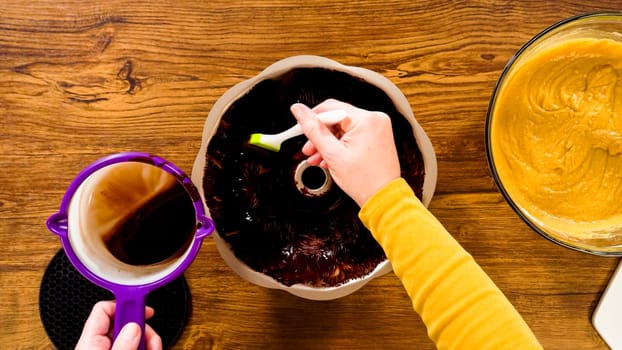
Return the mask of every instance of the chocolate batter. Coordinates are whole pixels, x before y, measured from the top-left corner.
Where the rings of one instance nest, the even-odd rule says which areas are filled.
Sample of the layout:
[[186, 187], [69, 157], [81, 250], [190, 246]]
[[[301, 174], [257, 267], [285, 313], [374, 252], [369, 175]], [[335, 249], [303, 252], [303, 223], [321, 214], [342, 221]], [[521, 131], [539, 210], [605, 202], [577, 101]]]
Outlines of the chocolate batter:
[[203, 185], [206, 202], [219, 233], [231, 246], [236, 256], [254, 270], [268, 275], [288, 286], [299, 283], [315, 286], [336, 286], [369, 273], [386, 258], [381, 248], [358, 218], [359, 206], [335, 185], [324, 195], [317, 197], [304, 196], [297, 189], [293, 181], [295, 167], [306, 158], [300, 151], [307, 138], [302, 136], [286, 141], [278, 153], [266, 151], [247, 144], [251, 133], [278, 133], [297, 123], [288, 108], [297, 101], [312, 107], [329, 98], [334, 98], [368, 110], [383, 111], [391, 117], [403, 176], [421, 199], [424, 176], [423, 160], [409, 123], [396, 109], [389, 97], [380, 89], [362, 80], [344, 73], [320, 68], [296, 68], [275, 79], [264, 80], [232, 104], [222, 117], [219, 126], [208, 147]]

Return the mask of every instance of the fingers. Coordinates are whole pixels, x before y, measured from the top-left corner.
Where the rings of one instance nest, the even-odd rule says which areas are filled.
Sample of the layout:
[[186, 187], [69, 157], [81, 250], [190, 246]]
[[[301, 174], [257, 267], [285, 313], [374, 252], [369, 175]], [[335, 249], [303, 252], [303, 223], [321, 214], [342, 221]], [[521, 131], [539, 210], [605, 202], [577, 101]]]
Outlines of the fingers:
[[322, 161], [323, 160], [321, 154], [317, 153], [313, 153], [315, 154], [310, 155], [307, 159], [308, 164], [314, 166], [319, 166]]
[[111, 350], [137, 350], [141, 340], [141, 330], [139, 325], [133, 322], [125, 324], [121, 330], [115, 340]]
[[[141, 330], [139, 325], [133, 322], [130, 322], [123, 327], [116, 339], [111, 350], [137, 350], [141, 341]], [[147, 350], [162, 350], [162, 342], [160, 337], [151, 326], [145, 323], [145, 345]], [[146, 307], [146, 319], [151, 318], [154, 314], [154, 310], [150, 307]]]
[[358, 108], [347, 103], [334, 99], [328, 99], [314, 107], [313, 110], [315, 113], [319, 113], [339, 109], [344, 110], [350, 112]]
[[318, 151], [322, 153], [325, 149], [327, 151], [336, 147], [341, 147], [339, 140], [334, 136], [330, 130], [317, 119], [315, 112], [310, 109], [304, 104], [297, 103], [291, 106], [291, 111], [297, 120], [305, 134], [313, 146], [307, 146], [307, 151], [313, 151], [310, 147], [314, 147]]
[[147, 306], [145, 312], [145, 319], [150, 319], [155, 313], [154, 309], [151, 307]]
[[145, 329], [146, 349], [149, 350], [161, 350], [163, 346], [162, 345], [162, 341], [160, 337], [154, 330], [151, 326], [147, 325], [146, 325]]
[[309, 156], [317, 152], [317, 151], [314, 145], [309, 141], [307, 141], [304, 145], [302, 149], [303, 154]]
[[111, 324], [111, 320], [114, 316], [116, 306], [115, 302], [111, 301], [100, 301], [95, 304], [88, 318], [85, 323], [83, 330], [83, 335], [87, 336], [104, 335], [108, 333]]
[[[111, 344], [110, 335], [112, 322], [116, 308], [116, 303], [113, 301], [100, 301], [94, 305], [90, 315], [86, 321], [80, 338], [75, 349], [109, 349]], [[137, 349], [140, 342], [141, 334], [141, 329], [136, 323], [129, 323], [122, 328], [112, 348], [112, 349], [117, 350]], [[160, 350], [162, 347], [160, 338], [151, 327], [147, 326], [146, 333], [150, 334], [146, 341], [152, 340], [154, 350]], [[154, 309], [150, 307], [146, 307], [145, 312], [146, 320], [154, 316]]]

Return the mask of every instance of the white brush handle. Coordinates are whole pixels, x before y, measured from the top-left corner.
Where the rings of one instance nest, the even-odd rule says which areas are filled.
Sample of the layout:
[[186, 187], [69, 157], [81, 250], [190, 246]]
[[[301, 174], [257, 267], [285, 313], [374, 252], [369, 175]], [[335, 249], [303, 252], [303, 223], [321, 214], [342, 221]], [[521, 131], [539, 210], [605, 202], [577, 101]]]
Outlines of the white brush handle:
[[317, 114], [317, 117], [323, 124], [328, 125], [332, 125], [340, 123], [342, 120], [346, 118], [347, 114], [348, 113], [344, 110], [334, 110], [330, 111], [324, 112]]
[[[330, 126], [338, 123], [342, 121], [347, 116], [347, 112], [343, 110], [333, 110], [331, 111], [324, 112], [317, 114], [317, 118], [324, 124]], [[289, 129], [278, 134], [274, 135], [274, 137], [279, 139], [282, 142], [289, 139], [304, 134], [299, 124], [298, 123]]]
[[[302, 129], [298, 123], [289, 129], [277, 134], [261, 134], [259, 145], [269, 146], [269, 149], [278, 151], [283, 142], [289, 139], [303, 134]], [[344, 110], [334, 110], [317, 114], [317, 118], [326, 125], [333, 125], [339, 123], [348, 115]]]

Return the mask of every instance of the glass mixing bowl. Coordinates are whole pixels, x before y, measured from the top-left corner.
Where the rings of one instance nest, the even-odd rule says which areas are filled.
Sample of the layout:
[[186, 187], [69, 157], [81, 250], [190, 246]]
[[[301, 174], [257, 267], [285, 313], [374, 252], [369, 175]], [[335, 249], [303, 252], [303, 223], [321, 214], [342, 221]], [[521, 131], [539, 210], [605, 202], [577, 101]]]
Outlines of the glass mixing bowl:
[[527, 224], [544, 237], [562, 246], [592, 254], [622, 256], [622, 135], [622, 12], [584, 14], [566, 19], [546, 29], [527, 42], [509, 61], [496, 84], [488, 109], [486, 125], [486, 149], [488, 162], [494, 179], [500, 191], [513, 209]]

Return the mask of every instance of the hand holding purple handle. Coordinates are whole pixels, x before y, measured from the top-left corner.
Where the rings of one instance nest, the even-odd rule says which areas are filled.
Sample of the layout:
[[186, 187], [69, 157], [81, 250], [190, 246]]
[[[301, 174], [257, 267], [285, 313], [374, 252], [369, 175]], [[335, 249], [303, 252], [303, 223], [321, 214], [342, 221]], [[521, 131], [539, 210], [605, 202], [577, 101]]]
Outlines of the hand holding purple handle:
[[125, 288], [119, 288], [115, 294], [116, 306], [117, 304], [114, 322], [113, 341], [117, 338], [122, 328], [127, 324], [133, 322], [139, 325], [141, 332], [141, 340], [138, 350], [145, 350], [145, 303], [146, 297], [149, 291], [134, 287], [127, 287]]
[[[73, 180], [63, 198], [58, 212], [50, 216], [46, 223], [49, 230], [60, 237], [62, 246], [70, 261], [80, 274], [93, 283], [112, 292], [115, 296], [117, 304], [114, 324], [113, 339], [114, 341], [125, 324], [135, 321], [140, 327], [142, 332], [140, 349], [145, 349], [145, 304], [147, 295], [152, 291], [171, 282], [181, 275], [190, 265], [198, 253], [203, 239], [214, 231], [213, 221], [207, 217], [202, 198], [188, 176], [174, 165], [163, 159], [146, 153], [134, 152], [126, 152], [112, 155], [98, 160], [87, 167]], [[118, 260], [106, 249], [106, 245], [91, 232], [81, 231], [98, 231], [102, 225], [86, 225], [80, 222], [81, 218], [94, 216], [81, 214], [80, 210], [88, 212], [89, 208], [85, 208], [80, 201], [81, 196], [89, 197], [97, 191], [89, 187], [89, 182], [104, 170], [111, 171], [110, 166], [129, 162], [133, 164], [140, 163], [147, 165], [147, 170], [153, 172], [152, 166], [158, 168], [155, 174], [164, 172], [173, 176], [177, 184], [181, 185], [192, 202], [195, 215], [193, 237], [181, 253], [154, 265], [130, 265]], [[129, 186], [143, 188], [145, 184], [129, 179]], [[145, 182], [159, 183], [158, 178], [147, 175]]]

